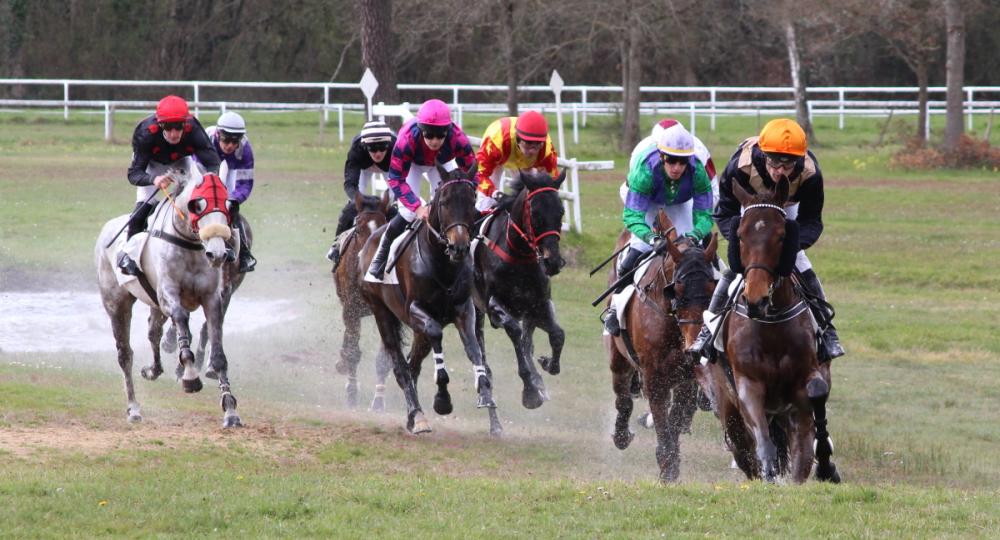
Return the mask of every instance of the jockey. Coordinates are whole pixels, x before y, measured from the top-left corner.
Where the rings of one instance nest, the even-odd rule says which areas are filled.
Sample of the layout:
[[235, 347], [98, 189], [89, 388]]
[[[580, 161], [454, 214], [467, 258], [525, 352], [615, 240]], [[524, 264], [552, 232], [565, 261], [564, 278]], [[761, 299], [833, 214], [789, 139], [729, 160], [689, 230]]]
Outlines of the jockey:
[[479, 179], [476, 208], [482, 212], [495, 207], [497, 202], [494, 196], [504, 167], [514, 170], [514, 175], [510, 183], [513, 193], [519, 192], [523, 186], [520, 180], [520, 170], [541, 169], [554, 178], [558, 176], [557, 155], [548, 133], [547, 121], [541, 113], [531, 110], [524, 113], [517, 117], [506, 117], [498, 119], [489, 125], [484, 133], [481, 146], [476, 155]]
[[[652, 144], [655, 144], [663, 130], [680, 123], [676, 119], [670, 118], [664, 118], [655, 124], [652, 129], [650, 135], [640, 141], [633, 150], [631, 158], [633, 158]], [[716, 176], [716, 169], [710, 153], [702, 141], [696, 136], [692, 135], [694, 142], [695, 154], [698, 159], [704, 166], [709, 177], [714, 180]], [[623, 195], [627, 193], [627, 186]]]
[[[757, 137], [750, 137], [741, 143], [720, 178], [720, 199], [713, 216], [722, 234], [731, 242], [738, 241], [733, 232], [741, 217], [741, 204], [733, 194], [733, 183], [738, 182], [742, 188], [751, 194], [770, 189], [783, 177], [789, 180], [789, 196], [785, 208], [787, 219], [796, 221], [799, 226], [799, 248], [795, 265], [808, 292], [826, 301], [823, 289], [805, 252], [818, 240], [823, 230], [822, 213], [824, 202], [823, 178], [816, 158], [807, 148], [807, 140], [803, 129], [792, 119], [776, 119], [767, 123]], [[728, 289], [736, 274], [726, 269], [716, 288], [708, 311], [718, 314], [728, 299]], [[826, 358], [831, 359], [841, 356], [845, 353], [834, 328], [830, 324], [822, 336]], [[701, 354], [708, 358], [715, 358], [708, 342], [712, 334], [704, 325], [697, 339], [688, 352]], [[818, 321], [826, 318], [817, 316]]]
[[388, 184], [400, 206], [398, 215], [389, 222], [379, 244], [378, 250], [368, 270], [369, 275], [379, 281], [383, 278], [391, 242], [416, 218], [427, 220], [430, 211], [419, 196], [422, 176], [426, 173], [431, 185], [431, 195], [442, 180], [435, 166], [440, 163], [445, 169], [452, 170], [456, 167], [469, 168], [474, 160], [474, 155], [467, 136], [452, 122], [449, 106], [439, 99], [432, 99], [422, 104], [416, 117], [404, 123], [393, 148], [388, 177]]
[[335, 263], [339, 260], [340, 250], [337, 239], [341, 233], [353, 226], [357, 213], [354, 198], [359, 191], [363, 193], [368, 189], [374, 173], [388, 173], [390, 167], [391, 151], [397, 138], [388, 125], [380, 121], [371, 121], [364, 124], [361, 131], [352, 141], [344, 166], [344, 191], [347, 196], [347, 203], [341, 211], [335, 235], [334, 243], [327, 254], [327, 258]]
[[[623, 212], [623, 223], [632, 234], [628, 248], [617, 269], [618, 275], [622, 276], [633, 269], [642, 255], [665, 245], [664, 240], [656, 236], [651, 226], [655, 221], [658, 211], [662, 208], [671, 220], [678, 235], [688, 237], [699, 243], [710, 234], [712, 226], [711, 214], [712, 196], [711, 182], [703, 164], [695, 155], [694, 137], [678, 122], [663, 130], [655, 144], [651, 144], [642, 151], [633, 154], [627, 179], [628, 191]], [[619, 325], [613, 305], [605, 321], [609, 333], [617, 336]]]
[[215, 126], [210, 126], [206, 131], [220, 160], [227, 162], [228, 171], [227, 177], [222, 179], [225, 184], [229, 197], [229, 209], [232, 225], [238, 229], [240, 241], [239, 252], [239, 273], [253, 271], [257, 262], [246, 245], [246, 235], [239, 217], [240, 206], [247, 200], [253, 188], [254, 157], [251, 144], [246, 134], [246, 125], [244, 119], [236, 112], [226, 112], [220, 116]]
[[[174, 181], [168, 173], [168, 167], [175, 165], [190, 168], [198, 166], [189, 156], [196, 155], [201, 169], [218, 174], [220, 160], [201, 124], [189, 112], [188, 105], [184, 99], [174, 95], [168, 95], [159, 101], [155, 113], [139, 122], [134, 131], [132, 139], [133, 157], [127, 175], [129, 182], [137, 187], [136, 198], [137, 202], [128, 222], [128, 238], [145, 230], [147, 220], [159, 199], [158, 190], [165, 190]], [[118, 257], [117, 265], [124, 274], [134, 275], [138, 274], [138, 267], [128, 254], [121, 252]]]

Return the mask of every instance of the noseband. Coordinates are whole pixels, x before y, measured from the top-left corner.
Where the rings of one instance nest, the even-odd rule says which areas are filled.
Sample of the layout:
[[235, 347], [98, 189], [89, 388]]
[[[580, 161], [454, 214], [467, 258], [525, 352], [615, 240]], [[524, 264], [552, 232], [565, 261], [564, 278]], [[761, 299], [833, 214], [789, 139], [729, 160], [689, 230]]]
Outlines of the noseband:
[[561, 239], [561, 230], [558, 229], [546, 231], [536, 235], [531, 216], [531, 202], [532, 198], [541, 193], [548, 192], [558, 192], [557, 188], [548, 186], [529, 191], [523, 206], [522, 221], [525, 225], [526, 232], [519, 227], [512, 219], [508, 221], [510, 227], [512, 227], [534, 252], [539, 250], [538, 246], [541, 240], [549, 236], [555, 236]]
[[[675, 288], [677, 283], [687, 283], [692, 277], [699, 276], [705, 277], [706, 281], [712, 278], [714, 274], [709, 268], [694, 265], [696, 259], [689, 257], [683, 257], [681, 261], [676, 261], [672, 279], [664, 289]], [[678, 310], [689, 306], [697, 302], [701, 302], [707, 307], [710, 302], [710, 297], [705, 287], [694, 287], [701, 293], [693, 294], [687, 294], [682, 298], [674, 295], [670, 302], [670, 315], [674, 317], [680, 325], [702, 325], [703, 321], [699, 319], [683, 319], [678, 316]], [[692, 249], [703, 252], [694, 239], [690, 239], [690, 249], [683, 253], [685, 254]], [[660, 272], [666, 282], [666, 277], [661, 262]], [[699, 254], [699, 258], [703, 260], [703, 256]]]
[[[766, 265], [755, 263], [744, 266], [744, 278], [748, 275], [751, 270], [762, 270], [768, 273], [772, 279], [768, 289], [767, 300], [769, 310], [772, 306], [773, 296], [775, 292], [782, 284], [784, 278], [778, 274], [777, 269]], [[771, 209], [779, 212], [783, 218], [787, 217], [786, 211], [779, 206], [773, 204], [763, 203], [749, 205], [741, 210], [741, 221], [747, 212], [752, 209]]]
[[[442, 231], [438, 232], [434, 227], [427, 223], [427, 228], [437, 243], [446, 247], [446, 249], [452, 249], [452, 246], [445, 236], [451, 229], [459, 227], [464, 227], [467, 231], [470, 237], [472, 236], [472, 229], [469, 223], [461, 222], [453, 222], [446, 226]], [[466, 185], [475, 189], [475, 185], [470, 181], [466, 179], [456, 179], [450, 180], [438, 186], [436, 193], [441, 193], [446, 188], [453, 185]], [[440, 213], [440, 206], [435, 204], [435, 212]], [[438, 216], [438, 222], [440, 223], [440, 216]]]

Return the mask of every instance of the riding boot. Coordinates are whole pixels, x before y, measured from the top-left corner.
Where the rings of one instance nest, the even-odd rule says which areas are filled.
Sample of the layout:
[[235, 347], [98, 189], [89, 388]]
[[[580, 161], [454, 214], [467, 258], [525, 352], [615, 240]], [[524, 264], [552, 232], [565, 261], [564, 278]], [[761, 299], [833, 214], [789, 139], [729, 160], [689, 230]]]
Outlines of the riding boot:
[[353, 226], [357, 216], [356, 206], [353, 202], [349, 202], [342, 210], [339, 217], [338, 224], [336, 229], [334, 241], [326, 255], [327, 259], [334, 263], [333, 268], [335, 272], [340, 260], [340, 250], [339, 239], [341, 234]]
[[[128, 224], [127, 239], [145, 230], [147, 226], [147, 219], [154, 209], [154, 205], [144, 202], [137, 202], [135, 207], [129, 218]], [[137, 263], [123, 250], [118, 254], [117, 265], [123, 274], [128, 275], [138, 275], [139, 271]]]
[[[617, 274], [619, 277], [628, 273], [635, 267], [638, 260], [644, 253], [632, 247], [629, 247], [621, 262], [617, 268]], [[604, 320], [605, 329], [610, 334], [618, 337], [621, 333], [620, 323], [613, 303], [607, 310], [607, 315]], [[627, 283], [618, 286], [615, 290], [615, 294], [622, 292], [627, 285]]]
[[[718, 283], [711, 299], [708, 309], [713, 315], [718, 314], [724, 307], [729, 295], [729, 288], [736, 275], [733, 271], [727, 269], [722, 272], [722, 278]], [[715, 360], [715, 350], [712, 344], [712, 334], [707, 324], [704, 323], [694, 343], [687, 350], [690, 354], [694, 354], [708, 358], [711, 362]]]
[[[821, 356], [823, 360], [828, 361], [844, 355], [845, 353], [835, 329], [830, 320], [830, 312], [817, 312], [822, 307], [814, 306], [810, 302], [810, 306], [813, 310], [813, 314], [817, 321], [828, 321], [821, 337], [822, 347]], [[825, 303], [826, 297], [817, 275], [812, 269], [800, 273], [801, 283], [808, 293], [819, 298]]]
[[257, 261], [251, 253], [248, 245], [247, 245], [245, 229], [240, 222], [239, 226], [240, 240], [239, 265], [238, 273], [244, 273], [254, 271]]
[[402, 216], [397, 215], [389, 223], [380, 241], [377, 252], [370, 265], [368, 272], [373, 278], [379, 281], [383, 279], [386, 267], [389, 251], [392, 243], [403, 231], [408, 223]]

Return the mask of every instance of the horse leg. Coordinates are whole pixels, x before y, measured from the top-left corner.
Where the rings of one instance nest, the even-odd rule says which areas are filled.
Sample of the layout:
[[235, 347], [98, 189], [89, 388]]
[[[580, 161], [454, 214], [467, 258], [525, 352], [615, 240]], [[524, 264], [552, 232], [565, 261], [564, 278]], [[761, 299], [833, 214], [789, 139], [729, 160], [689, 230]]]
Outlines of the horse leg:
[[792, 479], [795, 483], [802, 483], [806, 481], [812, 469], [814, 454], [811, 442], [814, 434], [813, 427], [812, 410], [807, 399], [798, 399], [797, 410], [790, 413], [788, 434], [789, 444], [788, 450], [790, 461], [789, 466]]
[[612, 374], [612, 388], [616, 397], [615, 404], [617, 415], [612, 438], [615, 445], [618, 449], [623, 450], [629, 446], [635, 435], [629, 428], [628, 424], [633, 408], [633, 402], [630, 388], [634, 370], [631, 365], [617, 349], [614, 344], [613, 339], [609, 335], [610, 349], [610, 367]]
[[739, 399], [742, 404], [741, 414], [754, 440], [756, 448], [756, 455], [759, 462], [764, 480], [773, 483], [779, 474], [779, 466], [777, 449], [770, 437], [769, 424], [764, 405], [765, 388], [761, 383], [744, 379], [742, 380], [737, 379], [737, 386]]
[[220, 404], [224, 413], [223, 428], [241, 427], [242, 423], [237, 411], [237, 400], [231, 391], [228, 375], [228, 363], [223, 346], [223, 325], [224, 311], [221, 299], [212, 299], [203, 304], [210, 341], [210, 366], [218, 375], [220, 395]]
[[[209, 338], [209, 326], [208, 320], [202, 325], [199, 344], [195, 354], [196, 356], [196, 366], [200, 372], [204, 366], [205, 355], [207, 346], [211, 342]], [[222, 294], [222, 307], [221, 313], [223, 322], [235, 288], [232, 284], [224, 286]], [[219, 378], [217, 372], [210, 363], [208, 367], [204, 372], [205, 378], [215, 379]]]
[[[665, 483], [677, 481], [679, 474], [679, 434], [672, 422], [671, 413], [671, 386], [669, 378], [663, 367], [659, 365], [654, 365], [650, 368], [646, 368], [643, 377], [645, 395], [648, 397], [649, 410], [657, 440], [655, 454], [659, 470], [660, 481]], [[632, 379], [630, 372], [627, 377], [616, 377], [616, 383], [621, 384], [617, 379], [623, 379], [628, 380], [626, 386], [630, 388]], [[628, 417], [622, 418], [618, 418], [627, 429]], [[627, 388], [628, 396], [631, 401], [631, 389]], [[616, 394], [620, 390], [616, 384]]]
[[723, 426], [726, 443], [739, 469], [745, 474], [748, 479], [756, 479], [760, 477], [760, 465], [755, 456], [754, 442], [739, 411], [734, 403], [728, 399], [724, 399], [715, 403]]
[[490, 434], [494, 436], [502, 435], [502, 428], [496, 410], [496, 405], [492, 396], [492, 385], [490, 373], [475, 333], [475, 322], [476, 312], [472, 298], [466, 300], [465, 304], [458, 309], [455, 322], [465, 349], [466, 354], [473, 365], [475, 384], [479, 395], [478, 408], [487, 408], [490, 422]]
[[203, 387], [195, 362], [194, 355], [190, 348], [192, 337], [189, 326], [189, 313], [178, 302], [171, 310], [171, 319], [176, 329], [179, 351], [179, 359], [182, 370], [181, 381], [183, 389], [186, 393], [194, 393], [200, 391]]
[[360, 328], [361, 322], [357, 309], [353, 306], [345, 305], [342, 314], [344, 325], [343, 341], [340, 353], [340, 359], [335, 365], [336, 371], [340, 374], [349, 376], [345, 387], [347, 406], [352, 409], [357, 407], [358, 401], [357, 367], [360, 361], [361, 353], [359, 344], [360, 340]]
[[[548, 303], [548, 308], [542, 317], [538, 319], [538, 326], [548, 334], [549, 342], [551, 349], [551, 357], [544, 356], [540, 356], [538, 360], [543, 369], [552, 375], [558, 375], [561, 370], [560, 364], [561, 354], [565, 340], [565, 333], [561, 327], [557, 323], [555, 314], [554, 303], [550, 300]], [[532, 339], [529, 334], [528, 339]]]
[[435, 362], [434, 380], [438, 387], [434, 400], [433, 409], [439, 414], [444, 415], [452, 413], [453, 407], [447, 385], [450, 381], [444, 362], [444, 357], [442, 344], [443, 334], [443, 329], [440, 323], [431, 316], [415, 301], [410, 304], [409, 311], [414, 330], [414, 339], [410, 355], [410, 367], [414, 380], [418, 379], [423, 360], [433, 347]]
[[[681, 457], [679, 436], [685, 432], [690, 433], [690, 426], [697, 407], [696, 400], [697, 386], [694, 381], [687, 380], [675, 384], [672, 390], [670, 399], [665, 403], [669, 408], [662, 436], [657, 428], [658, 445], [657, 450], [657, 458], [661, 468], [661, 480], [667, 482], [674, 482], [679, 478]], [[647, 393], [656, 389], [647, 386]]]
[[175, 326], [171, 323], [168, 327], [161, 341], [160, 346], [164, 352], [169, 353], [175, 352], [177, 347], [177, 338]]
[[380, 347], [375, 359], [376, 373], [377, 381], [374, 390], [373, 400], [370, 406], [372, 412], [382, 413], [385, 409], [385, 382], [388, 375], [392, 368], [392, 357], [384, 347]]
[[431, 428], [422, 411], [418, 399], [416, 386], [410, 369], [401, 351], [401, 324], [389, 308], [380, 303], [373, 302], [371, 306], [382, 341], [384, 352], [391, 356], [394, 376], [404, 395], [407, 405], [407, 430], [414, 434], [430, 432]]
[[136, 299], [125, 292], [111, 305], [106, 298], [104, 303], [106, 310], [109, 315], [116, 344], [118, 363], [122, 371], [127, 399], [127, 418], [129, 422], [140, 422], [142, 418], [139, 404], [136, 399], [132, 374], [133, 351], [130, 346], [130, 327], [132, 315], [132, 308]]
[[533, 365], [530, 350], [525, 342], [525, 336], [520, 323], [510, 315], [506, 309], [494, 297], [490, 297], [488, 309], [491, 313], [491, 318], [499, 321], [505, 330], [515, 349], [519, 377], [523, 380], [522, 405], [528, 409], [534, 409], [539, 407], [549, 398], [545, 390], [544, 383]]
[[833, 483], [840, 483], [840, 476], [835, 465], [830, 459], [833, 452], [833, 445], [827, 429], [827, 421], [825, 405], [829, 395], [829, 386], [827, 382], [829, 375], [825, 378], [816, 373], [806, 385], [807, 395], [811, 405], [815, 431], [815, 457], [817, 462], [816, 473], [816, 479], [822, 481], [829, 481]]
[[156, 380], [163, 372], [161, 360], [160, 347], [163, 331], [163, 326], [167, 319], [162, 312], [155, 308], [151, 308], [148, 320], [148, 338], [150, 342], [153, 354], [153, 363], [149, 366], [141, 367], [140, 373], [143, 378], [149, 380]]

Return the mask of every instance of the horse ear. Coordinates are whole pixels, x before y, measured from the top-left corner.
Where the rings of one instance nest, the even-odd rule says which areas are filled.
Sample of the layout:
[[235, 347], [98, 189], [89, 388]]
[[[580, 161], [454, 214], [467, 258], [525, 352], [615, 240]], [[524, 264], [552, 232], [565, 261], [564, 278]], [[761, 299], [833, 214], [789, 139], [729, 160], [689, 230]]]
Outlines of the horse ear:
[[705, 250], [705, 258], [707, 262], [712, 263], [715, 259], [718, 246], [718, 237], [717, 233], [712, 233], [710, 242]]
[[466, 172], [466, 178], [470, 180], [475, 181], [478, 173], [478, 164], [474, 158]]
[[557, 189], [561, 187], [561, 184], [565, 181], [567, 174], [567, 168], [563, 167], [558, 176], [555, 180], [555, 186]]
[[354, 199], [354, 203], [356, 210], [360, 212], [363, 208], [364, 196], [359, 189], [356, 193]]
[[743, 207], [749, 206], [750, 202], [751, 204], [752, 197], [741, 185], [735, 178], [732, 182], [734, 196], [738, 199]]
[[436, 163], [436, 168], [440, 177], [442, 181], [447, 181], [450, 179], [451, 175], [440, 163]]
[[390, 195], [392, 190], [386, 189], [382, 194], [380, 205], [380, 210], [383, 214], [387, 214], [391, 203], [391, 199]]
[[789, 182], [786, 177], [782, 177], [777, 184], [775, 188], [775, 196], [774, 205], [783, 206], [788, 199], [789, 187]]
[[657, 212], [655, 223], [657, 231], [662, 235], [666, 234], [674, 227], [670, 219], [667, 215], [662, 208]]

